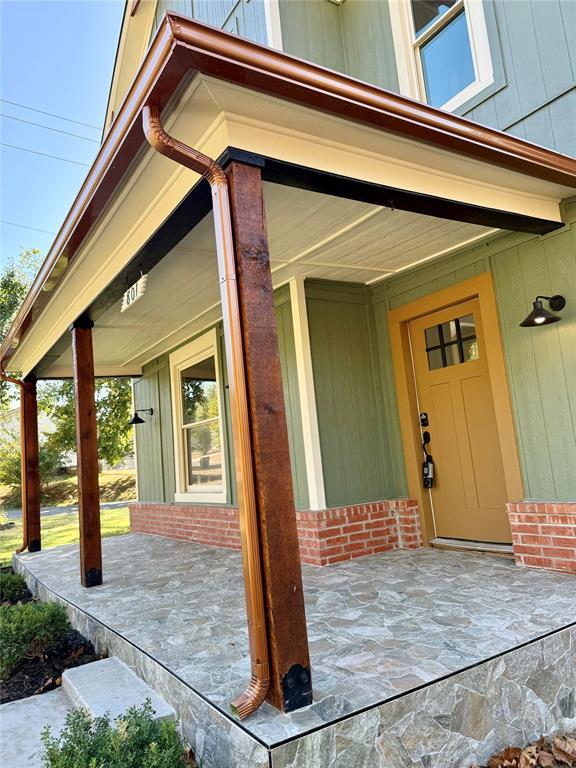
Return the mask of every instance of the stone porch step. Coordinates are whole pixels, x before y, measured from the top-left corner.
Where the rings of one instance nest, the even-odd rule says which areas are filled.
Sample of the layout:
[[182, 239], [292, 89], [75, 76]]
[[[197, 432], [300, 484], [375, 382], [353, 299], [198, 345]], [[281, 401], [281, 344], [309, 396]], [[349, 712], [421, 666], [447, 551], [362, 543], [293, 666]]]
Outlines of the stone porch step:
[[95, 718], [108, 713], [112, 720], [121, 715], [130, 707], [141, 707], [149, 698], [157, 719], [175, 719], [176, 715], [174, 709], [125, 664], [114, 656], [67, 670], [62, 674], [62, 686], [73, 705], [84, 708]]
[[470, 552], [489, 555], [505, 557], [505, 558], [514, 559], [513, 549], [511, 544], [503, 544], [479, 542], [438, 537], [430, 541], [431, 546], [438, 549], [461, 552]]

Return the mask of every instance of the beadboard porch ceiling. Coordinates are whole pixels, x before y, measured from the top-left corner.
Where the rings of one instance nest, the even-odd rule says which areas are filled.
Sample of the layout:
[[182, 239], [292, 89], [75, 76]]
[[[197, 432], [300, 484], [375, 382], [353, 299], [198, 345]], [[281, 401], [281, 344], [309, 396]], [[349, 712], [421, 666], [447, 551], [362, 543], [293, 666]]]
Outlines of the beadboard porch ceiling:
[[[323, 279], [366, 284], [374, 284], [393, 274], [471, 243], [497, 231], [486, 227], [436, 218], [265, 182], [264, 187], [273, 281], [276, 288], [295, 277]], [[220, 308], [213, 221], [210, 213], [151, 271], [145, 296], [125, 312], [120, 313], [120, 301], [113, 305], [97, 320], [93, 335], [96, 370], [139, 374], [142, 365], [167, 351], [219, 319]], [[68, 348], [42, 372], [47, 376], [69, 376], [71, 369], [71, 352]]]

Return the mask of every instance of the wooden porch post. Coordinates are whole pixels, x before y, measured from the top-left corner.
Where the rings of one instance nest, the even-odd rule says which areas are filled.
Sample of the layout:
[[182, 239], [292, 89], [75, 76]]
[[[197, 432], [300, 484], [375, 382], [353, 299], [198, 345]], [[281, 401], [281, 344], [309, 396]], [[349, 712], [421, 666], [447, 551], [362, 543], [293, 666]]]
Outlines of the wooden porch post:
[[270, 641], [271, 683], [267, 699], [280, 710], [290, 711], [312, 703], [312, 689], [305, 613], [285, 410], [269, 257], [261, 176], [259, 168], [232, 161], [226, 170], [229, 186], [248, 395], [250, 413], [260, 538], [264, 576], [266, 619]]
[[39, 452], [36, 378], [30, 375], [23, 379], [23, 420], [24, 438], [23, 451], [24, 455], [22, 465], [25, 472], [25, 495], [23, 499], [23, 524], [25, 528], [25, 534], [24, 538], [29, 552], [36, 552], [41, 550], [40, 494]]
[[85, 588], [102, 584], [102, 566], [99, 491], [97, 433], [92, 332], [93, 323], [85, 318], [80, 318], [71, 326], [73, 357], [74, 388], [75, 392], [79, 514], [81, 583]]

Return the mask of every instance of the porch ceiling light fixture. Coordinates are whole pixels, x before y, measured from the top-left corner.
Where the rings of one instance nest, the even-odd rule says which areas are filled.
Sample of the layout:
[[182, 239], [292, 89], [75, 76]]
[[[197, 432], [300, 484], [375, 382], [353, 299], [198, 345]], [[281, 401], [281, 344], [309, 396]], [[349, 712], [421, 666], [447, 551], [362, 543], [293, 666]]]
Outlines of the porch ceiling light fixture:
[[[533, 303], [533, 309], [519, 325], [522, 327], [534, 327], [554, 323], [563, 319], [553, 312], [561, 311], [566, 306], [566, 299], [560, 295], [555, 295], [550, 297], [546, 296], [537, 296]], [[551, 311], [543, 307], [542, 300], [547, 301]]]
[[129, 422], [129, 425], [136, 425], [146, 423], [144, 419], [143, 419], [137, 414], [141, 413], [145, 413], [153, 416], [153, 408], [148, 408], [146, 409], [141, 409], [135, 410], [132, 418]]

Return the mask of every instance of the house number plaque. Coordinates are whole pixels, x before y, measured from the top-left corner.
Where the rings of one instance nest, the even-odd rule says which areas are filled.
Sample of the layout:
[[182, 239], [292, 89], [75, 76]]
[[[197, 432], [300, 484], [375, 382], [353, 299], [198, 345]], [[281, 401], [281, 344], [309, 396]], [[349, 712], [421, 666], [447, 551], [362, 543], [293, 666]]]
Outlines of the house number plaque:
[[147, 274], [143, 274], [138, 280], [138, 281], [131, 286], [124, 292], [121, 308], [121, 312], [124, 312], [143, 296], [145, 292], [147, 284], [148, 276]]

